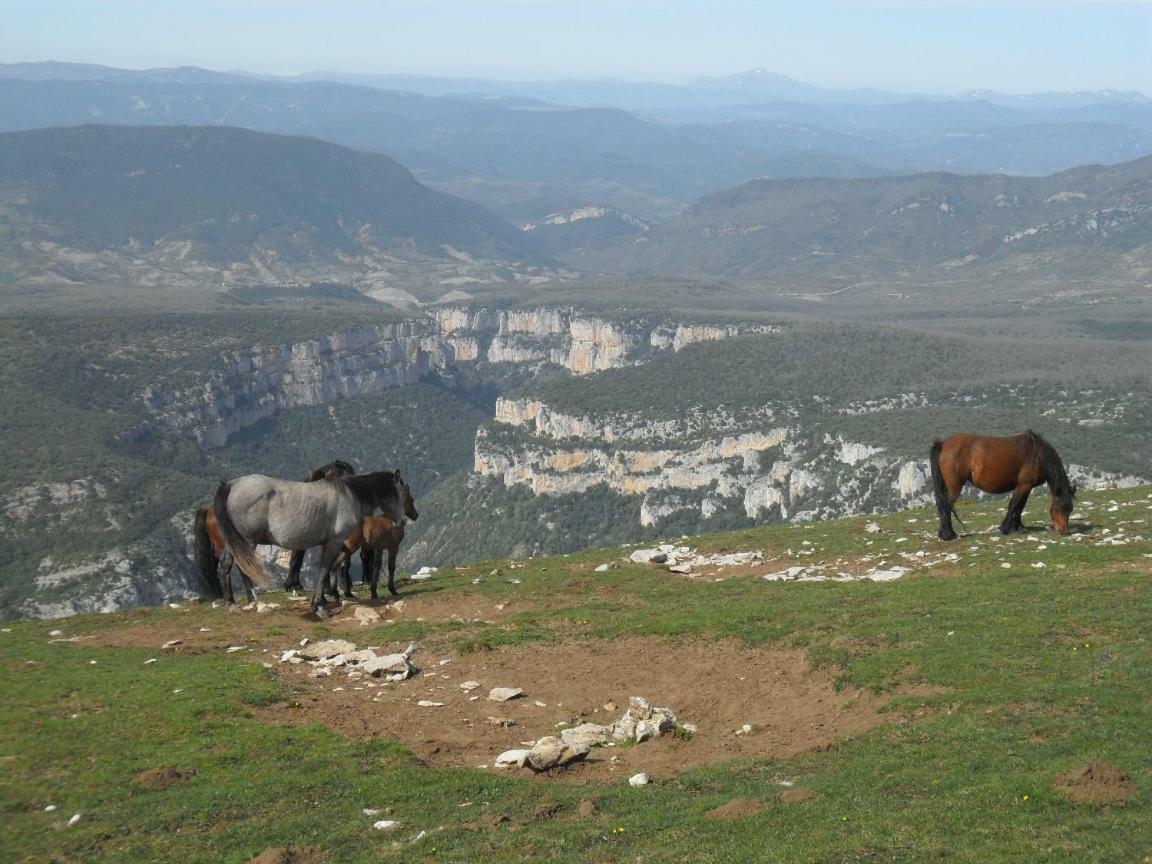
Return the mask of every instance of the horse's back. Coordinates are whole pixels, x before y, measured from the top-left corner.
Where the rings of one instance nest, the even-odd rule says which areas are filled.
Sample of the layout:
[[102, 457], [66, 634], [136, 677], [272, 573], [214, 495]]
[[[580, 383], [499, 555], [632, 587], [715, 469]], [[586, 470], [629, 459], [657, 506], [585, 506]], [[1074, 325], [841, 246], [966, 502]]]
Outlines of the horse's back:
[[229, 512], [240, 530], [257, 541], [271, 543], [290, 549], [300, 549], [326, 542], [342, 522], [349, 521], [354, 525], [354, 518], [342, 512], [351, 509], [347, 498], [338, 485], [327, 481], [303, 482], [252, 474], [233, 480], [228, 502]]
[[1028, 471], [1029, 433], [1007, 436], [986, 436], [961, 433], [944, 440], [940, 456], [941, 468], [960, 481], [971, 482], [986, 492], [999, 493], [1010, 491], [1020, 485], [1030, 483], [1033, 479]]

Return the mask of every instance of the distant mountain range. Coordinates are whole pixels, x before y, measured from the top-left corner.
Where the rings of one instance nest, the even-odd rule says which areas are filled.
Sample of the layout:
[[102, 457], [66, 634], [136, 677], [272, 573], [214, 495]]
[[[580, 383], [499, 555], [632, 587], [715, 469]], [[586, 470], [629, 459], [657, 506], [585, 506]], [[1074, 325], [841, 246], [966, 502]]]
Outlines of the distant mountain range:
[[871, 179], [759, 180], [706, 198], [669, 223], [626, 238], [569, 253], [567, 261], [582, 268], [650, 277], [708, 276], [743, 282], [772, 280], [797, 284], [816, 279], [949, 281], [979, 275], [1003, 278], [1017, 276], [1056, 281], [1117, 277], [1129, 282], [1152, 279], [1152, 157], [1118, 165], [1082, 167], [1043, 178], [936, 173]]
[[394, 160], [307, 138], [276, 136], [227, 127], [131, 127], [87, 126], [0, 134], [0, 256], [8, 280], [161, 283], [348, 281], [366, 290], [390, 283], [500, 277], [545, 261], [530, 237], [478, 205], [426, 188]]
[[875, 91], [828, 91], [762, 71], [677, 85], [601, 81], [524, 83], [400, 76], [344, 76], [322, 73], [288, 79], [188, 68], [135, 71], [79, 64], [0, 64], [0, 132], [89, 123], [140, 125], [230, 125], [279, 134], [307, 135], [395, 157], [425, 183], [478, 202], [515, 222], [535, 222], [551, 214], [589, 207], [617, 208], [646, 219], [665, 220], [698, 198], [755, 178], [868, 177], [933, 170], [1041, 175], [1083, 164], [1124, 162], [1152, 153], [1152, 102], [1138, 94], [1042, 94], [1031, 98], [982, 93], [952, 98], [912, 97]]

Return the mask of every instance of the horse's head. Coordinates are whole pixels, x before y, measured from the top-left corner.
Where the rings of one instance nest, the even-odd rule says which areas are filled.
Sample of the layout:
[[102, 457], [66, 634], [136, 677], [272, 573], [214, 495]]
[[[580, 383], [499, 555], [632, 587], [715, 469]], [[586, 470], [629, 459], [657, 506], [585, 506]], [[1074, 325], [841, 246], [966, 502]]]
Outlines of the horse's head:
[[398, 469], [394, 474], [396, 482], [402, 493], [403, 507], [405, 516], [413, 521], [419, 519], [419, 514], [416, 509], [414, 499], [409, 484], [402, 478]]
[[1075, 485], [1070, 485], [1060, 492], [1053, 491], [1051, 498], [1050, 516], [1057, 532], [1062, 535], [1067, 535], [1069, 531], [1069, 520], [1073, 507], [1073, 500], [1077, 490]]

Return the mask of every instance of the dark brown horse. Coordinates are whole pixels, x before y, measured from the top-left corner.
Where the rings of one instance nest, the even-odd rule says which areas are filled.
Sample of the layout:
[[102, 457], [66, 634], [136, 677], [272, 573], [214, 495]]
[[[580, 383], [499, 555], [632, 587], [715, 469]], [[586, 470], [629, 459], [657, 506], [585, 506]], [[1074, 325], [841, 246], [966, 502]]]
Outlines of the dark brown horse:
[[[226, 547], [212, 507], [196, 510], [193, 535], [195, 558], [203, 589], [206, 595], [216, 598], [223, 598], [230, 604], [235, 603], [231, 575], [233, 560]], [[249, 581], [240, 573], [250, 600], [255, 601], [255, 593]]]
[[1068, 519], [1072, 509], [1076, 487], [1070, 483], [1061, 460], [1054, 448], [1039, 435], [1030, 430], [1019, 435], [1000, 437], [959, 434], [934, 442], [930, 451], [930, 464], [936, 503], [940, 519], [939, 538], [948, 541], [957, 537], [952, 525], [955, 503], [967, 482], [988, 493], [1013, 493], [1006, 513], [999, 530], [1006, 535], [1015, 531], [1023, 531], [1022, 513], [1032, 489], [1044, 483], [1048, 484], [1051, 497], [1050, 517], [1059, 534], [1068, 534]]
[[[314, 482], [351, 476], [356, 474], [355, 468], [349, 463], [339, 460], [335, 461], [311, 470], [306, 478], [307, 482]], [[292, 554], [290, 559], [288, 576], [285, 582], [285, 590], [298, 590], [302, 589], [300, 574], [306, 551], [297, 551]], [[342, 565], [342, 574], [345, 586], [349, 585], [348, 572], [350, 561], [346, 559]]]

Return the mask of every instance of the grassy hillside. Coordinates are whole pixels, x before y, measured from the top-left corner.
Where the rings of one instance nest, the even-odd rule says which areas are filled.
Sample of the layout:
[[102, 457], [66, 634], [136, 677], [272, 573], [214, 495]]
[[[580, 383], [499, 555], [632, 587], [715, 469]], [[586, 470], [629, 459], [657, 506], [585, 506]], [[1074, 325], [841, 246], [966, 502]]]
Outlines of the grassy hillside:
[[[758, 529], [686, 541], [701, 552], [758, 550], [764, 563], [727, 569], [703, 567], [691, 579], [656, 565], [623, 564], [627, 549], [445, 570], [426, 583], [402, 585], [404, 608], [379, 609], [387, 623], [364, 627], [345, 614], [321, 627], [283, 594], [266, 614], [190, 606], [8, 625], [0, 630], [0, 679], [11, 697], [0, 706], [0, 747], [7, 756], [0, 782], [0, 850], [7, 861], [244, 862], [272, 847], [310, 847], [316, 861], [765, 861], [1135, 861], [1152, 848], [1152, 777], [1144, 754], [1152, 725], [1146, 698], [1152, 666], [1144, 628], [1152, 609], [1147, 539], [1152, 489], [1083, 495], [1069, 537], [1056, 537], [1041, 520], [1047, 501], [1034, 501], [1027, 535], [998, 535], [999, 507], [964, 505], [967, 534], [947, 547], [932, 536], [933, 514], [918, 510], [879, 518]], [[558, 774], [536, 776], [487, 768], [498, 750], [585, 718], [603, 722], [634, 694], [674, 707], [698, 732], [595, 753], [591, 762]], [[331, 635], [391, 650], [419, 638], [421, 673], [408, 681], [375, 688], [340, 674], [312, 679], [308, 667], [276, 662], [280, 650]], [[910, 570], [897, 581], [771, 582], [758, 577], [794, 566], [857, 575], [899, 561]], [[458, 683], [523, 687], [527, 698], [501, 705], [469, 699]], [[625, 778], [648, 769], [653, 784], [632, 789]], [[1091, 763], [1097, 780], [1060, 781]], [[400, 823], [392, 833], [371, 828], [382, 817]], [[490, 714], [514, 720], [511, 729], [487, 724]]]

